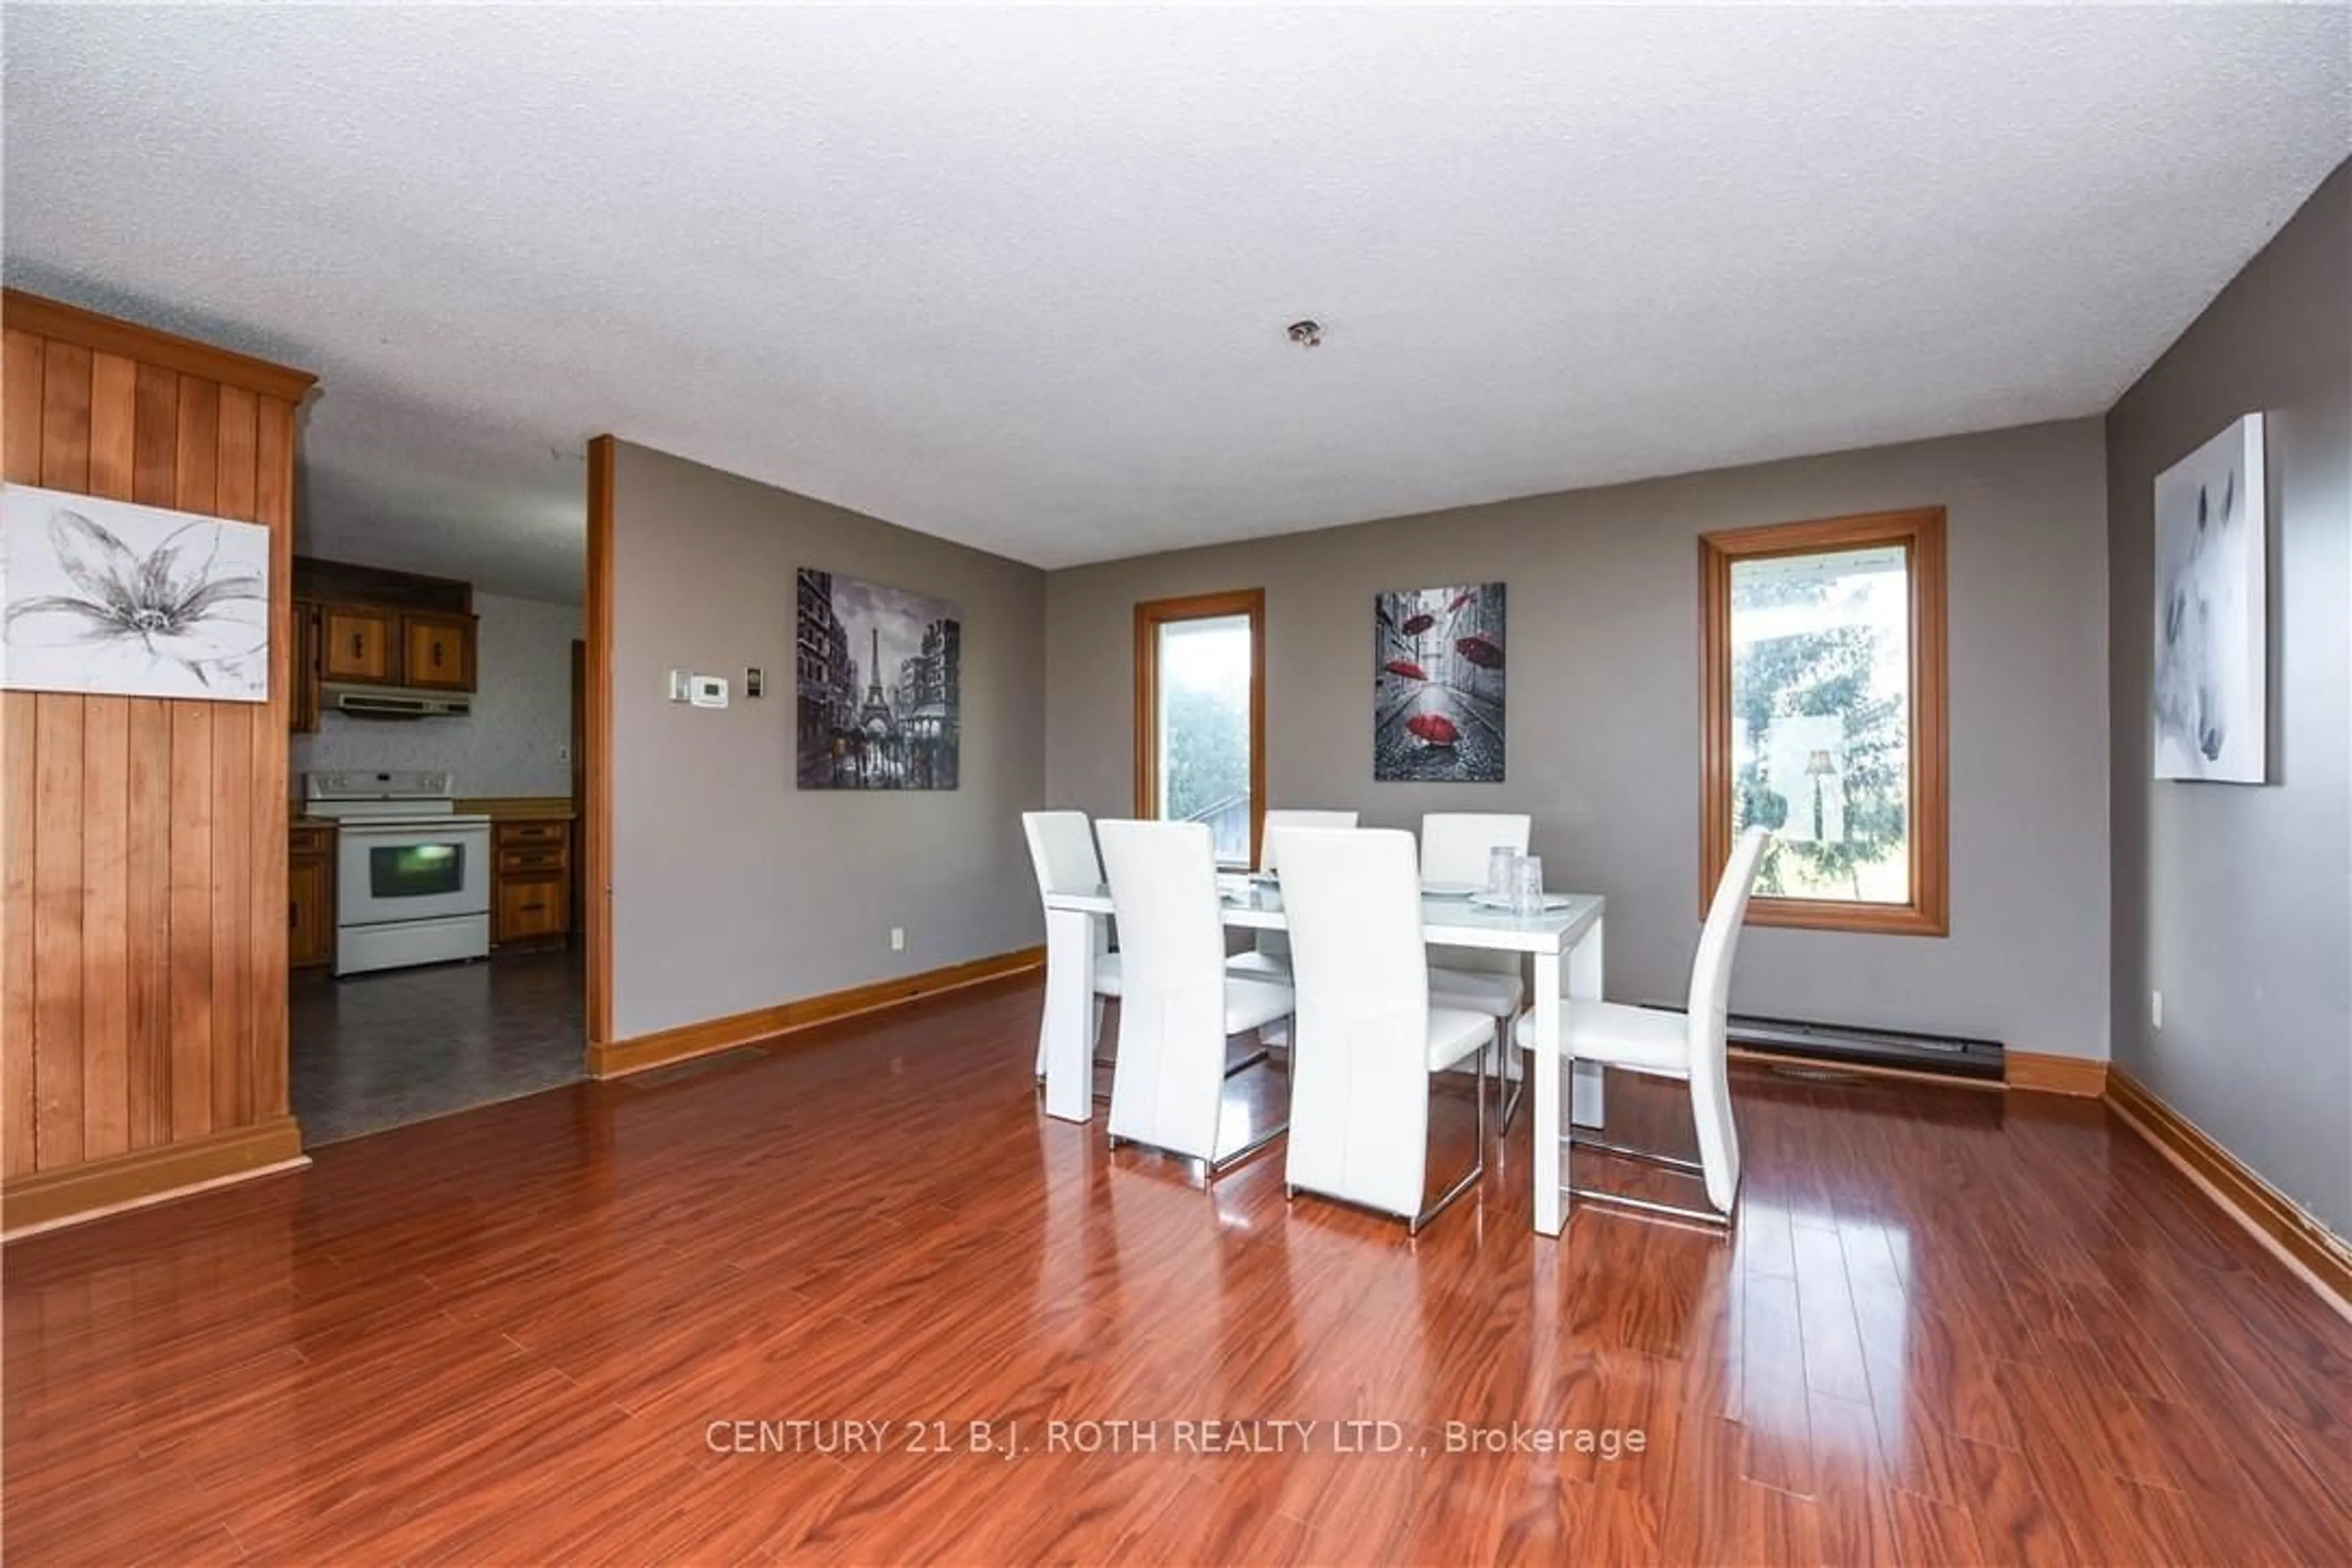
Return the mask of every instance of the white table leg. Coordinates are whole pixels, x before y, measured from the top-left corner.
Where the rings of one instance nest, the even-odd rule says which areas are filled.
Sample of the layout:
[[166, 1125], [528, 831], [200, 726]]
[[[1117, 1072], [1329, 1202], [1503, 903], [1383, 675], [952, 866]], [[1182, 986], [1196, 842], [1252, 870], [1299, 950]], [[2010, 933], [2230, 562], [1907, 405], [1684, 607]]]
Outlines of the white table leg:
[[[1570, 952], [1568, 994], [1575, 999], [1598, 1001], [1603, 999], [1603, 921], [1596, 920]], [[1599, 1063], [1579, 1062], [1572, 1064], [1570, 1120], [1577, 1125], [1598, 1128], [1604, 1124], [1604, 1070]]]
[[1532, 1120], [1534, 1226], [1538, 1234], [1559, 1237], [1564, 1221], [1560, 1136], [1560, 959], [1555, 952], [1538, 952], [1534, 962], [1535, 1048], [1533, 1052]]
[[1071, 1121], [1089, 1121], [1093, 1105], [1091, 1050], [1095, 950], [1092, 915], [1082, 911], [1048, 909], [1046, 915], [1047, 947], [1045, 1016], [1046, 1069], [1045, 1108], [1050, 1116]]

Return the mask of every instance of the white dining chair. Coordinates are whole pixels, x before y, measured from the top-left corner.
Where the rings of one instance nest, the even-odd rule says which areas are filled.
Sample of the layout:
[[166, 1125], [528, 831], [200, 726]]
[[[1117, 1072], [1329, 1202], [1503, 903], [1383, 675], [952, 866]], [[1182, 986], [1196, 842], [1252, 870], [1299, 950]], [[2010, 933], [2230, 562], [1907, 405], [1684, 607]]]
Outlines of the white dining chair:
[[[1505, 1046], [1512, 1022], [1527, 997], [1520, 954], [1441, 946], [1429, 950], [1432, 1002], [1477, 1010], [1497, 1019], [1497, 1042], [1493, 1054], [1498, 1097], [1517, 1068]], [[1423, 816], [1421, 862], [1423, 883], [1456, 883], [1486, 888], [1491, 850], [1499, 847], [1525, 855], [1530, 839], [1531, 817], [1524, 814], [1432, 813]]]
[[[1268, 808], [1262, 825], [1258, 873], [1269, 875], [1278, 873], [1277, 841], [1282, 831], [1297, 828], [1344, 829], [1356, 827], [1360, 815], [1354, 811], [1281, 808]], [[1287, 983], [1290, 975], [1287, 936], [1282, 931], [1263, 931], [1255, 933], [1254, 948], [1228, 958], [1228, 968], [1237, 974]]]
[[[1597, 1188], [1568, 1187], [1571, 1195], [1713, 1224], [1728, 1224], [1740, 1176], [1738, 1142], [1729, 1094], [1727, 1027], [1727, 998], [1734, 955], [1768, 830], [1749, 828], [1735, 845], [1712, 899], [1695, 957], [1685, 1013], [1564, 996], [1559, 1006], [1562, 1057], [1688, 1082], [1700, 1157], [1696, 1161], [1572, 1133], [1562, 1140], [1568, 1145], [1634, 1159], [1702, 1179], [1711, 1210], [1676, 1205]], [[1516, 1036], [1520, 1047], [1534, 1047], [1533, 1018], [1522, 1018]]]
[[[1103, 874], [1088, 817], [1082, 811], [1024, 811], [1022, 820], [1041, 900], [1052, 892], [1094, 892], [1103, 885]], [[1105, 998], [1119, 996], [1122, 978], [1119, 956], [1111, 951], [1108, 921], [1092, 921], [1095, 932], [1094, 1003], [1089, 1037], [1089, 1053], [1096, 1068], [1111, 1066], [1109, 1060], [1092, 1054], [1100, 1048]], [[1046, 1070], [1046, 1028], [1041, 1021], [1035, 1068], [1036, 1077], [1042, 1081]]]
[[[1286, 1190], [1315, 1193], [1399, 1215], [1414, 1234], [1483, 1177], [1486, 1140], [1485, 1050], [1496, 1039], [1494, 1018], [1479, 1011], [1434, 1004], [1430, 994], [1413, 838], [1401, 830], [1295, 830], [1286, 837], [1281, 868], [1297, 1001], [1292, 1056], [1291, 1131], [1286, 1165]], [[1474, 1064], [1477, 1134], [1470, 1169], [1433, 1202], [1424, 1204], [1433, 1075], [1465, 1062]]]
[[1220, 1154], [1216, 1147], [1231, 1039], [1289, 1016], [1295, 1005], [1290, 985], [1228, 973], [1213, 837], [1206, 823], [1108, 821], [1098, 825], [1102, 853], [1121, 942], [1123, 984], [1119, 1047], [1114, 1074], [1108, 1123], [1110, 1142], [1137, 1142], [1200, 1161], [1212, 1178], [1267, 1146], [1285, 1131], [1279, 1124], [1238, 1149]]

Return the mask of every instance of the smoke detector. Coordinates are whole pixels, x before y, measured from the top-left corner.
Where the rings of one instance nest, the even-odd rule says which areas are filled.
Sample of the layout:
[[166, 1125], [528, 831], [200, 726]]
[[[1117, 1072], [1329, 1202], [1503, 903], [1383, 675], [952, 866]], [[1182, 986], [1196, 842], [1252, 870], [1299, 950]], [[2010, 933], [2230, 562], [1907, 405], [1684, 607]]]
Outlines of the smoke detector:
[[1290, 341], [1301, 347], [1310, 349], [1319, 345], [1322, 340], [1323, 329], [1320, 323], [1311, 319], [1306, 319], [1292, 323], [1286, 329]]

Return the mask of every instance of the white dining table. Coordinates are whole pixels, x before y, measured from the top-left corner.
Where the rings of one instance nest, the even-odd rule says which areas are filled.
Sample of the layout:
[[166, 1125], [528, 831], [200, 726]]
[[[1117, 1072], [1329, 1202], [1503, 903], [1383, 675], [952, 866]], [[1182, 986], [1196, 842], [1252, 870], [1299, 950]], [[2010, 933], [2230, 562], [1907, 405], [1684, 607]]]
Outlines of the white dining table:
[[[1479, 906], [1460, 898], [1423, 898], [1423, 935], [1429, 944], [1518, 953], [1530, 957], [1535, 1039], [1532, 1065], [1534, 1226], [1541, 1235], [1559, 1236], [1566, 1215], [1561, 1167], [1561, 997], [1599, 1000], [1602, 995], [1604, 900], [1599, 895], [1571, 894], [1539, 915], [1523, 916]], [[1046, 895], [1045, 1108], [1050, 1116], [1087, 1123], [1093, 1112], [1092, 1030], [1097, 922], [1113, 915], [1107, 888], [1057, 890]], [[1288, 929], [1277, 886], [1265, 880], [1219, 878], [1223, 923], [1232, 929], [1280, 931]], [[1571, 1063], [1573, 1121], [1598, 1127], [1604, 1114], [1602, 1072], [1598, 1063]]]

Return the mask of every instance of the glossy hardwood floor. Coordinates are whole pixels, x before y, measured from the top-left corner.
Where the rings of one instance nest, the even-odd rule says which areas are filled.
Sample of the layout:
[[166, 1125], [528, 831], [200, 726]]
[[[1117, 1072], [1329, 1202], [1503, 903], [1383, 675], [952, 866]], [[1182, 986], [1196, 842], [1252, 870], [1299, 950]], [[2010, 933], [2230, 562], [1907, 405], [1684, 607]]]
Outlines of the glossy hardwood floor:
[[[2352, 1558], [2352, 1335], [2095, 1105], [1912, 1087], [1828, 1086], [1743, 1073], [1737, 1105], [1749, 1160], [1738, 1227], [1729, 1240], [1582, 1207], [1558, 1245], [1528, 1231], [1524, 1119], [1484, 1190], [1411, 1243], [1397, 1224], [1282, 1194], [1278, 1158], [1200, 1190], [1183, 1167], [1042, 1117], [1028, 1079], [1039, 998], [1034, 985], [968, 994], [842, 1029], [785, 1056], [749, 1052], [650, 1084], [581, 1085], [321, 1150], [310, 1172], [16, 1244], [5, 1254], [5, 1542], [11, 1563], [780, 1562], [2342, 1563]], [[1512, 1424], [1641, 1433], [1641, 1451], [1447, 1453], [1448, 1423]], [[1615, 1131], [1688, 1138], [1671, 1092], [1615, 1082]], [[1289, 1452], [1188, 1451], [1177, 1422], [1317, 1422], [1237, 1430]], [[794, 1435], [789, 1422], [891, 1421], [883, 1453], [844, 1451], [837, 1430]], [[1467, 1102], [1446, 1098], [1437, 1170], [1466, 1153]], [[1048, 1452], [1054, 1421], [1096, 1449]], [[974, 1421], [1017, 1454], [971, 1451]]]

